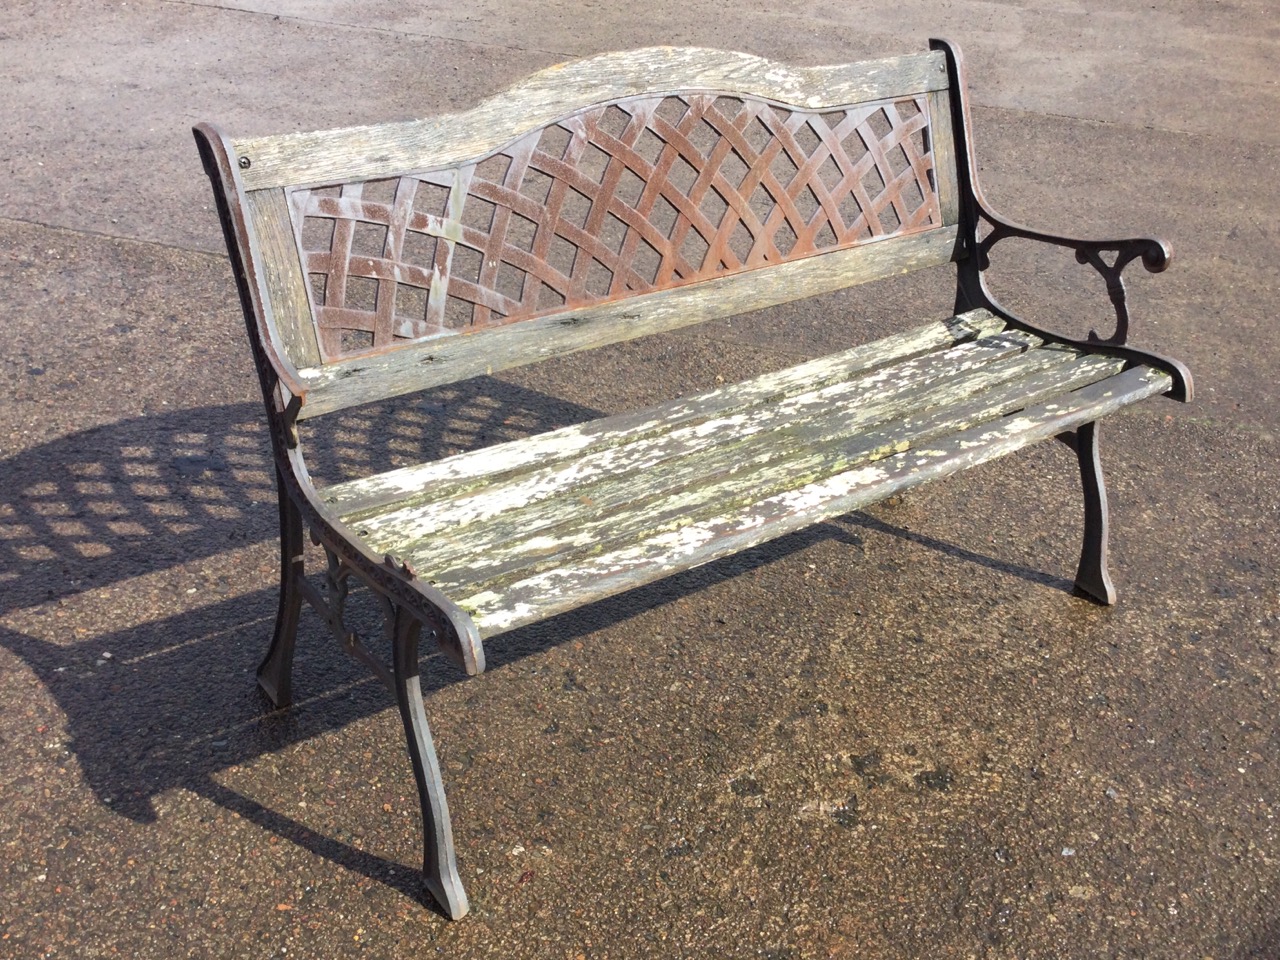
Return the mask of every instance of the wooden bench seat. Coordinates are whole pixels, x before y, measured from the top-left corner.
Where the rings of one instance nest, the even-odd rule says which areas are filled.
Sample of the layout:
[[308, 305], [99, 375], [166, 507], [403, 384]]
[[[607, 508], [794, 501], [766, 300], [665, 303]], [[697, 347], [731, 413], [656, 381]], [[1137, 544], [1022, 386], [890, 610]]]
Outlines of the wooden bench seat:
[[[1075, 586], [1102, 604], [1116, 599], [1107, 567], [1108, 519], [1095, 424], [1106, 415], [1153, 394], [1189, 400], [1192, 378], [1179, 362], [1126, 345], [1129, 318], [1122, 272], [1134, 261], [1157, 273], [1169, 264], [1168, 246], [1152, 238], [1083, 240], [1030, 230], [995, 214], [977, 185], [959, 52], [938, 40], [929, 52], [857, 64], [798, 68], [725, 51], [660, 48], [604, 55], [542, 71], [503, 94], [456, 114], [340, 130], [234, 139], [203, 123], [195, 131], [221, 217], [266, 407], [279, 488], [282, 591], [274, 636], [257, 678], [277, 708], [289, 705], [301, 605], [310, 604], [341, 644], [387, 684], [399, 706], [423, 811], [425, 886], [451, 918], [470, 909], [454, 854], [451, 820], [418, 682], [421, 635], [472, 676], [485, 670], [485, 643], [500, 634], [752, 546], [1055, 436], [1075, 449], [1084, 491], [1085, 530]], [[543, 360], [763, 309], [930, 267], [947, 280], [955, 315], [928, 323], [907, 315], [893, 336], [705, 393], [446, 458], [317, 488], [308, 465], [309, 444], [331, 413]], [[1010, 238], [1064, 248], [1100, 275], [1116, 314], [1113, 332], [1077, 339], [1029, 322], [1000, 305], [986, 285], [990, 249]], [[343, 618], [350, 583], [364, 584], [381, 603], [393, 664], [382, 664]], [[307, 576], [304, 539], [308, 532], [328, 560], [322, 579]]]
[[1067, 430], [1171, 387], [1167, 373], [1045, 342], [980, 311], [708, 393], [323, 489], [320, 495], [374, 552], [398, 556], [473, 617], [483, 639], [749, 547]]

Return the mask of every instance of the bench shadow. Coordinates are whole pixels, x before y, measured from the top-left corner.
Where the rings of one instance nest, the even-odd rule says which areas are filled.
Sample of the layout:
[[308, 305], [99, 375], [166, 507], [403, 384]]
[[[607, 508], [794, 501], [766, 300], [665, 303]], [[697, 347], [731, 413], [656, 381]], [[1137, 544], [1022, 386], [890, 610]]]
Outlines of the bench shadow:
[[[63, 603], [85, 593], [261, 543], [274, 565], [277, 522], [272, 472], [260, 407], [246, 403], [134, 419], [64, 437], [0, 461], [0, 591], [9, 623], [0, 627], [0, 644], [35, 673], [66, 718], [67, 746], [99, 803], [138, 823], [156, 820], [155, 798], [175, 788], [186, 789], [340, 866], [429, 904], [414, 871], [318, 831], [220, 783], [215, 774], [393, 707], [392, 697], [365, 669], [338, 650], [318, 617], [304, 612], [295, 686], [301, 695], [293, 710], [273, 712], [255, 683], [254, 672], [270, 638], [276, 606], [275, 587], [247, 591], [213, 572], [192, 595], [139, 601], [124, 613], [132, 625], [89, 633]], [[333, 435], [311, 445], [334, 478], [398, 460], [410, 462], [599, 416], [597, 411], [497, 382], [462, 386], [398, 412], [367, 407], [342, 421]], [[619, 622], [832, 537], [856, 543], [857, 535], [829, 523], [508, 634], [489, 644], [490, 669]], [[423, 664], [427, 693], [465, 678], [435, 655]], [[141, 624], [149, 602], [159, 613]]]
[[[154, 797], [176, 787], [184, 787], [344, 866], [419, 896], [404, 868], [327, 837], [216, 782], [216, 772], [386, 709], [392, 701], [377, 683], [330, 644], [318, 619], [308, 619], [303, 629], [321, 642], [305, 642], [298, 673], [308, 695], [295, 711], [274, 713], [258, 691], [253, 672], [271, 634], [276, 605], [275, 588], [245, 591], [235, 570], [220, 576], [216, 560], [202, 575], [198, 562], [261, 543], [267, 570], [275, 567], [277, 526], [274, 480], [261, 406], [245, 403], [183, 410], [125, 420], [60, 438], [0, 460], [0, 615], [0, 644], [34, 671], [65, 715], [70, 749], [99, 802], [138, 823], [155, 820]], [[411, 402], [377, 404], [329, 418], [334, 428], [307, 438], [322, 477], [333, 480], [597, 418], [601, 412], [487, 377], [429, 392]], [[137, 600], [127, 588], [114, 594], [123, 619], [142, 625], [89, 630], [73, 602], [82, 594], [138, 581]], [[181, 579], [151, 576], [182, 568]], [[94, 611], [109, 623], [112, 610]]]
[[[253, 673], [270, 637], [277, 599], [273, 588], [225, 599], [170, 617], [70, 644], [53, 643], [0, 627], [0, 645], [23, 660], [57, 702], [66, 719], [67, 749], [75, 756], [84, 779], [101, 804], [136, 822], [155, 822], [154, 798], [176, 788], [188, 790], [325, 859], [425, 902], [416, 876], [397, 861], [382, 858], [322, 833], [220, 783], [215, 774], [395, 707], [392, 697], [362, 665], [342, 654], [317, 616], [304, 612], [295, 675], [296, 703], [291, 709], [277, 712], [259, 692]], [[495, 638], [487, 647], [490, 671], [621, 622], [827, 539], [858, 543], [856, 535], [824, 523], [772, 543]], [[423, 648], [423, 680], [430, 713], [430, 694], [466, 679], [453, 665]], [[416, 851], [417, 838], [406, 837], [406, 851]], [[450, 743], [439, 745], [446, 757]]]
[[883, 534], [923, 546], [947, 556], [1019, 578], [1030, 583], [1051, 587], [1072, 595], [1080, 595], [1073, 581], [1018, 564], [991, 557], [934, 537], [894, 525], [864, 513], [853, 513], [840, 518], [843, 523], [865, 530]]
[[[274, 567], [277, 524], [274, 483], [260, 407], [247, 403], [128, 420], [61, 438], [0, 462], [0, 586], [7, 611], [20, 611], [31, 632], [0, 626], [0, 644], [35, 672], [65, 716], [70, 749], [98, 801], [137, 823], [155, 821], [154, 798], [176, 788], [186, 789], [327, 860], [433, 906], [420, 889], [416, 872], [316, 830], [217, 781], [215, 774], [393, 707], [392, 698], [363, 667], [341, 653], [316, 615], [305, 612], [294, 683], [301, 697], [291, 711], [273, 711], [257, 689], [254, 672], [273, 630], [276, 588], [247, 591], [215, 573], [205, 577], [191, 595], [152, 603], [163, 613], [185, 605], [181, 612], [89, 636], [58, 601], [259, 543]], [[414, 404], [370, 406], [338, 417], [334, 431], [309, 440], [313, 460], [330, 480], [439, 456], [600, 416], [600, 412], [502, 382], [482, 379], [433, 392]], [[1070, 589], [1072, 584], [856, 513], [495, 638], [487, 647], [490, 670], [592, 633], [832, 538], [860, 547], [862, 530], [886, 533], [1026, 580]], [[427, 693], [465, 678], [434, 655], [423, 663]]]
[[[5, 609], [25, 608], [210, 556], [247, 544], [274, 540], [278, 527], [273, 473], [264, 418], [259, 404], [247, 403], [199, 408], [131, 419], [66, 436], [0, 461], [0, 585]], [[596, 418], [599, 411], [490, 378], [483, 377], [431, 391], [414, 402], [373, 404], [324, 419], [332, 428], [307, 433], [308, 461], [319, 482], [333, 482]]]

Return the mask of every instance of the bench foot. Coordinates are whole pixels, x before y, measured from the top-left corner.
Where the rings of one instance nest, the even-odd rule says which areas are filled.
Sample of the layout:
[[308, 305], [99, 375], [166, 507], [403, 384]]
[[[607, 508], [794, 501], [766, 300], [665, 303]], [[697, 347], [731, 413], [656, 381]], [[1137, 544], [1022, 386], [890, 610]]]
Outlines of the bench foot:
[[1106, 491], [1100, 463], [1096, 421], [1079, 427], [1074, 433], [1063, 438], [1076, 452], [1079, 464], [1084, 496], [1085, 514], [1084, 540], [1075, 583], [1078, 590], [1101, 604], [1110, 605], [1116, 603], [1116, 592], [1108, 570], [1109, 515]]
[[291, 705], [291, 676], [298, 625], [303, 595], [299, 584], [303, 576], [304, 526], [299, 510], [289, 497], [277, 470], [277, 488], [279, 503], [281, 534], [281, 557], [280, 596], [275, 631], [268, 653], [260, 665], [257, 674], [259, 685], [278, 709]]
[[459, 919], [469, 911], [469, 904], [457, 867], [450, 817], [438, 762], [424, 708], [419, 678], [418, 645], [420, 623], [398, 604], [390, 615], [392, 621], [395, 692], [405, 731], [422, 810], [424, 845], [424, 885], [450, 919]]

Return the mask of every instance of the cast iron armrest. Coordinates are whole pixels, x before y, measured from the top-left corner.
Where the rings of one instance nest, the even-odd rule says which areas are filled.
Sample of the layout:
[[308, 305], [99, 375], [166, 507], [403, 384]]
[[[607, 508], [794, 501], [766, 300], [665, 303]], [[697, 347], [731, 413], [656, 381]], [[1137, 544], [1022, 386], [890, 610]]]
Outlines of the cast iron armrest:
[[1104, 338], [1091, 329], [1088, 335], [1088, 343], [1123, 345], [1127, 340], [1129, 321], [1126, 293], [1122, 273], [1131, 262], [1140, 258], [1147, 272], [1159, 273], [1167, 269], [1173, 255], [1168, 244], [1160, 239], [1148, 237], [1102, 240], [1093, 240], [1056, 235], [1035, 230], [1005, 219], [991, 211], [979, 197], [977, 207], [978, 218], [990, 225], [990, 232], [978, 242], [976, 252], [978, 269], [981, 273], [990, 267], [989, 252], [999, 241], [1009, 238], [1027, 239], [1073, 250], [1078, 263], [1090, 265], [1101, 275], [1116, 313], [1116, 327], [1111, 336]]
[[[972, 253], [959, 264], [957, 310], [984, 306], [1014, 325], [1049, 338], [1091, 347], [1141, 363], [1151, 364], [1167, 371], [1175, 381], [1169, 396], [1184, 402], [1192, 398], [1193, 382], [1189, 370], [1178, 361], [1126, 345], [1130, 320], [1122, 272], [1131, 263], [1138, 259], [1150, 273], [1164, 272], [1173, 257], [1169, 244], [1151, 237], [1097, 240], [1068, 237], [1035, 230], [1007, 220], [991, 211], [974, 183]], [[1024, 239], [1074, 250], [1077, 262], [1092, 266], [1102, 277], [1115, 312], [1116, 326], [1110, 336], [1104, 337], [1091, 329], [1083, 341], [1067, 338], [1026, 322], [1001, 305], [987, 285], [985, 273], [990, 266], [990, 251], [998, 242], [1010, 238]], [[989, 229], [984, 236], [977, 227], [984, 222]]]
[[329, 559], [329, 596], [303, 586], [302, 593], [325, 620], [345, 650], [370, 666], [383, 682], [391, 685], [392, 677], [385, 667], [364, 648], [359, 637], [347, 629], [341, 614], [347, 588], [340, 583], [351, 575], [373, 587], [376, 593], [401, 605], [432, 633], [441, 653], [471, 676], [485, 671], [485, 655], [482, 641], [471, 616], [431, 583], [419, 578], [411, 565], [393, 554], [376, 555], [363, 543], [359, 531], [348, 529], [328, 507], [312, 481], [297, 443], [285, 447], [283, 461], [276, 464], [283, 495], [291, 497], [315, 543], [325, 549]]
[[[957, 47], [945, 39], [931, 39], [930, 48], [945, 53], [953, 95], [951, 105], [953, 126], [956, 131], [956, 159], [960, 195], [958, 199], [960, 238], [957, 261], [956, 313], [977, 307], [987, 308], [1013, 325], [1055, 341], [1082, 346], [1166, 370], [1174, 381], [1168, 395], [1183, 402], [1190, 401], [1194, 387], [1190, 372], [1181, 362], [1149, 352], [1125, 346], [1130, 322], [1122, 273], [1127, 265], [1140, 257], [1149, 273], [1163, 272], [1172, 258], [1168, 244], [1154, 237], [1098, 241], [1067, 237], [1034, 230], [1008, 220], [993, 211], [978, 181], [970, 134], [972, 123], [962, 58]], [[1032, 325], [1003, 307], [988, 289], [984, 273], [990, 267], [989, 254], [994, 245], [1007, 238], [1027, 239], [1074, 250], [1078, 263], [1091, 265], [1103, 278], [1116, 314], [1116, 329], [1105, 339], [1092, 330], [1084, 340], [1073, 339]], [[984, 222], [990, 231], [982, 235]]]

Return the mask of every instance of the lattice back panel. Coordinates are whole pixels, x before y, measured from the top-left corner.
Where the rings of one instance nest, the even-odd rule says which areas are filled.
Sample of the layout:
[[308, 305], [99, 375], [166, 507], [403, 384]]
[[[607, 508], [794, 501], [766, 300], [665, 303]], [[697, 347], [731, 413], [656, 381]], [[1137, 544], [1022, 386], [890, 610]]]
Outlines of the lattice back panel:
[[294, 190], [291, 205], [323, 357], [332, 361], [384, 350], [426, 338], [478, 329], [702, 280], [880, 238], [941, 226], [924, 95], [824, 111], [802, 111], [743, 96], [690, 95], [631, 98], [587, 110], [530, 133], [487, 159], [455, 169], [338, 186]]

